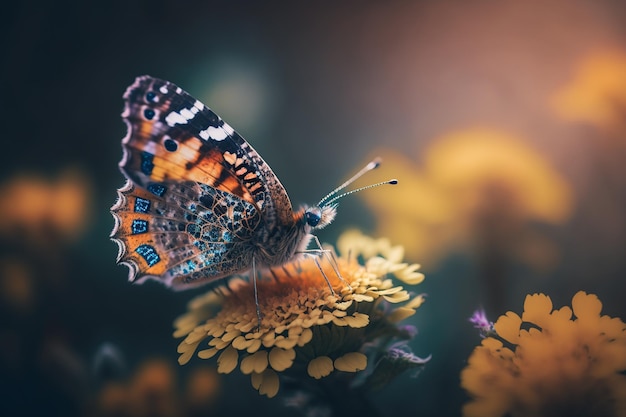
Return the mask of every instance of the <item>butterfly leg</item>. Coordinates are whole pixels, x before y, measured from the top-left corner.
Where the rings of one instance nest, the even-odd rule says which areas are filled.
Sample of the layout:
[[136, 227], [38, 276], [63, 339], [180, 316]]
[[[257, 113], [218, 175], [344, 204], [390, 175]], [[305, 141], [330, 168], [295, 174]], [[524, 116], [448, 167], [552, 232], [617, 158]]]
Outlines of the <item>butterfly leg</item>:
[[256, 308], [257, 322], [257, 331], [260, 331], [261, 323], [261, 312], [258, 297], [257, 275], [256, 270], [255, 259], [253, 256], [252, 261], [252, 269], [253, 283], [255, 303]]
[[305, 252], [323, 254], [329, 262], [338, 278], [351, 290], [351, 285], [345, 280], [341, 274], [335, 257], [331, 250], [324, 249], [319, 240], [314, 234], [312, 237], [314, 241], [318, 248], [319, 249], [314, 249], [305, 251]]
[[322, 268], [317, 256], [313, 256], [314, 261], [322, 274], [330, 290], [332, 295], [336, 295], [328, 278]]

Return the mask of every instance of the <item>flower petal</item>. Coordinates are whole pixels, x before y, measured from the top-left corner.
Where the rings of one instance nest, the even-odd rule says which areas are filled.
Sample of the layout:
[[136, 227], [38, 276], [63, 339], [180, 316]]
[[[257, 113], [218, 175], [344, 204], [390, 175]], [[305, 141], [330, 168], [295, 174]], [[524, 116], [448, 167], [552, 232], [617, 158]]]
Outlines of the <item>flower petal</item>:
[[220, 373], [227, 374], [231, 372], [236, 368], [238, 361], [238, 351], [231, 346], [228, 346], [220, 355], [217, 360], [218, 367], [217, 370]]
[[401, 291], [391, 295], [383, 295], [383, 298], [387, 301], [391, 303], [397, 303], [406, 301], [410, 299], [410, 296], [407, 291], [403, 290]]
[[505, 314], [507, 315], [500, 316], [494, 325], [494, 329], [499, 336], [511, 343], [516, 344], [519, 342], [519, 337], [520, 327], [523, 320], [515, 313], [510, 311]]
[[269, 363], [271, 367], [275, 370], [280, 372], [285, 370], [292, 366], [294, 360], [296, 356], [295, 350], [291, 349], [285, 349], [274, 347], [269, 354]]
[[316, 379], [320, 379], [323, 377], [327, 376], [332, 372], [334, 368], [332, 359], [327, 356], [320, 356], [310, 361], [307, 367], [307, 371], [310, 376]]
[[198, 352], [198, 357], [200, 357], [202, 359], [208, 359], [216, 355], [219, 351], [220, 350], [213, 348], [208, 349], [202, 350]]
[[297, 342], [297, 345], [301, 347], [305, 345], [311, 341], [313, 336], [313, 331], [309, 328], [307, 328], [303, 330], [304, 331], [300, 335]]
[[178, 361], [180, 365], [184, 365], [184, 364], [188, 363], [191, 358], [192, 357], [195, 350], [191, 349], [183, 353], [179, 356]]
[[546, 325], [553, 307], [550, 297], [540, 293], [539, 294], [527, 295], [524, 304], [524, 311], [522, 315], [522, 318], [524, 322], [534, 323], [540, 327], [544, 327]]
[[246, 356], [241, 362], [240, 369], [243, 374], [261, 373], [267, 368], [268, 364], [268, 355], [266, 350], [262, 350], [254, 353], [254, 354]]
[[598, 319], [600, 315], [602, 308], [602, 304], [596, 295], [592, 294], [587, 294], [583, 291], [577, 292], [572, 299], [572, 306], [575, 316], [580, 319]]
[[279, 389], [279, 380], [278, 375], [274, 371], [270, 369], [266, 369], [263, 373], [252, 373], [251, 377], [251, 381], [254, 388], [258, 390], [260, 394], [265, 395], [269, 398], [274, 397], [277, 393]]
[[426, 298], [424, 294], [420, 294], [415, 297], [405, 304], [404, 307], [409, 308], [416, 309], [418, 308], [425, 302]]
[[405, 319], [415, 314], [415, 310], [411, 308], [401, 307], [399, 307], [393, 311], [388, 315], [387, 316], [387, 320], [391, 322], [392, 323], [396, 323]]
[[355, 328], [359, 328], [367, 326], [369, 323], [369, 316], [365, 314], [356, 312], [351, 316], [347, 316], [343, 318], [348, 324], [350, 327]]
[[356, 372], [364, 370], [367, 366], [367, 356], [362, 353], [358, 352], [352, 352], [342, 356], [338, 358], [334, 361], [334, 367], [338, 370], [346, 372]]

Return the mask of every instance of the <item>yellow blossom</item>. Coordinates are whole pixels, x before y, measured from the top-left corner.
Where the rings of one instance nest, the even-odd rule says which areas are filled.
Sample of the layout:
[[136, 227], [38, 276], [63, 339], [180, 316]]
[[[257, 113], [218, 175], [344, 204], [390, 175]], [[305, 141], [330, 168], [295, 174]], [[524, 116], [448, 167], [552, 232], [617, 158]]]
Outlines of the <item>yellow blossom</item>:
[[87, 223], [90, 210], [90, 202], [91, 186], [87, 180], [87, 175], [81, 171], [68, 169], [55, 179], [50, 179], [38, 174], [25, 174], [17, 175], [0, 185], [0, 234], [11, 236], [25, 237], [39, 243], [47, 243], [51, 236], [62, 241], [72, 241], [78, 238], [84, 230]]
[[524, 139], [503, 131], [486, 127], [476, 127], [445, 134], [437, 138], [417, 158], [384, 149], [377, 150], [386, 163], [380, 166], [381, 175], [397, 176], [403, 179], [396, 187], [383, 187], [375, 193], [363, 193], [359, 195], [376, 214], [378, 231], [387, 235], [404, 246], [409, 254], [417, 254], [432, 263], [459, 249], [478, 248], [488, 239], [500, 248], [506, 248], [510, 254], [538, 268], [549, 268], [557, 259], [557, 250], [553, 243], [528, 227], [530, 223], [560, 224], [568, 220], [573, 204], [572, 190], [565, 179], [544, 156], [527, 144]]
[[500, 317], [493, 327], [500, 339], [488, 336], [474, 351], [461, 375], [461, 384], [474, 399], [463, 408], [464, 416], [498, 417], [508, 415], [515, 417], [552, 417], [578, 415], [601, 416], [626, 416], [626, 377], [623, 373], [626, 369], [626, 326], [620, 319], [600, 315], [602, 305], [597, 296], [580, 291], [572, 298], [572, 307], [567, 306], [554, 310], [551, 299], [543, 294], [527, 295], [522, 317], [512, 312]]
[[[323, 253], [318, 260], [323, 270], [323, 275], [312, 257], [306, 257], [264, 273], [257, 280], [259, 306], [261, 313], [260, 324], [257, 317], [253, 283], [242, 280], [232, 280], [221, 296], [212, 292], [194, 299], [189, 305], [189, 312], [176, 320], [174, 336], [183, 339], [178, 348], [180, 364], [186, 364], [196, 352], [199, 357], [205, 359], [216, 356], [218, 373], [229, 373], [238, 368], [244, 374], [250, 375], [253, 387], [261, 394], [273, 397], [278, 393], [281, 374], [316, 379], [324, 378], [336, 371], [351, 373], [363, 371], [368, 365], [368, 358], [361, 350], [365, 342], [371, 342], [383, 333], [390, 338], [402, 333], [394, 323], [412, 315], [424, 300], [423, 295], [413, 295], [390, 277], [413, 286], [423, 280], [423, 274], [418, 272], [419, 266], [402, 262], [403, 248], [391, 245], [386, 239], [372, 239], [353, 231], [343, 235], [338, 241], [343, 257]], [[324, 276], [328, 277], [333, 289], [332, 293]], [[359, 264], [359, 259], [365, 259], [365, 265]]]

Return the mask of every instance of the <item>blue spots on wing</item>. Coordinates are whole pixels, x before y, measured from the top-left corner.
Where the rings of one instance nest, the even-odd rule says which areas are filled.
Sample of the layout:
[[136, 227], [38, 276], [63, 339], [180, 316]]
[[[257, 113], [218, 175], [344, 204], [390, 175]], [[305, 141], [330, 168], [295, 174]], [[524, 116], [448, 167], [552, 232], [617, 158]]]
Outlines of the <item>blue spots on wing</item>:
[[148, 265], [150, 267], [151, 267], [160, 261], [160, 257], [152, 245], [142, 244], [135, 249], [135, 252], [142, 256]]
[[197, 240], [193, 242], [194, 246], [196, 246], [200, 251], [204, 251], [208, 248], [207, 247], [206, 243], [200, 240]]
[[146, 175], [150, 176], [154, 168], [154, 162], [153, 164], [154, 156], [154, 155], [148, 152], [142, 152], [141, 157], [141, 164], [140, 168], [142, 173]]
[[187, 224], [187, 225], [186, 229], [188, 233], [192, 235], [193, 237], [198, 238], [200, 237], [201, 228], [197, 225], [192, 223], [191, 224]]
[[145, 199], [137, 197], [136, 196], [134, 207], [134, 212], [139, 213], [148, 213], [150, 209], [151, 204], [150, 200]]
[[151, 183], [147, 186], [147, 190], [157, 196], [162, 197], [165, 193], [167, 189], [167, 188], [161, 184], [155, 183]]
[[175, 276], [187, 275], [190, 282], [197, 279], [214, 277], [223, 275], [225, 265], [230, 265], [229, 254], [230, 246], [221, 244], [209, 243], [197, 240], [193, 244], [203, 251], [192, 258], [177, 264], [168, 270], [168, 274]]
[[131, 228], [131, 233], [134, 234], [139, 234], [146, 233], [148, 230], [148, 221], [139, 219], [135, 219], [132, 223]]
[[188, 260], [186, 263], [186, 265], [189, 273], [193, 271], [197, 268], [197, 264], [192, 260]]

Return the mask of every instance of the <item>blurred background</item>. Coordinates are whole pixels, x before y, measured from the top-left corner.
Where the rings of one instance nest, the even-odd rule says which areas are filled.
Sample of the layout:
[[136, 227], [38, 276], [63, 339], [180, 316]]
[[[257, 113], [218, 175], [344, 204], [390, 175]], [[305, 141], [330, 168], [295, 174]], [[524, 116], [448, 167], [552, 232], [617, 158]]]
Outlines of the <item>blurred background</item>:
[[428, 293], [427, 303], [408, 321], [420, 330], [412, 345], [415, 354], [433, 357], [419, 377], [402, 376], [374, 397], [382, 415], [457, 416], [467, 398], [459, 386], [459, 374], [480, 338], [466, 318], [482, 305], [492, 321], [509, 310], [520, 312], [526, 293], [548, 293], [557, 307], [567, 304], [578, 289], [597, 294], [607, 314], [625, 319], [626, 210], [626, 6], [619, 0], [488, 1], [286, 2], [113, 1], [13, 2], [2, 7], [0, 89], [2, 144], [0, 159], [0, 369], [3, 415], [152, 416], [238, 415], [254, 411], [291, 416], [278, 399], [261, 398], [242, 375], [218, 376], [211, 361], [196, 360], [179, 368], [171, 324], [197, 292], [173, 293], [153, 282], [139, 287], [127, 283], [127, 268], [114, 264], [118, 247], [107, 238], [114, 223], [109, 210], [124, 179], [118, 169], [125, 127], [120, 117], [123, 92], [137, 75], [148, 74], [175, 82], [217, 112], [256, 148], [283, 182], [295, 205], [315, 202], [374, 156], [383, 156], [383, 166], [358, 185], [398, 177], [399, 185], [371, 190], [343, 200], [335, 224], [319, 233], [320, 240], [333, 243], [341, 232], [352, 227], [405, 246], [408, 261], [421, 263], [427, 280], [413, 290]]

